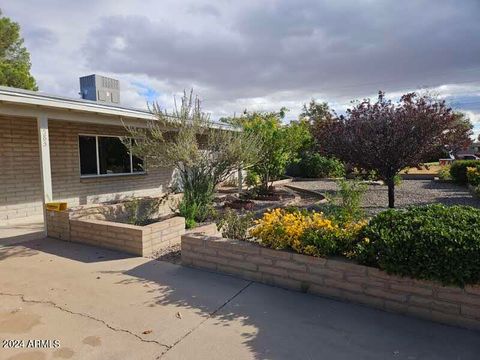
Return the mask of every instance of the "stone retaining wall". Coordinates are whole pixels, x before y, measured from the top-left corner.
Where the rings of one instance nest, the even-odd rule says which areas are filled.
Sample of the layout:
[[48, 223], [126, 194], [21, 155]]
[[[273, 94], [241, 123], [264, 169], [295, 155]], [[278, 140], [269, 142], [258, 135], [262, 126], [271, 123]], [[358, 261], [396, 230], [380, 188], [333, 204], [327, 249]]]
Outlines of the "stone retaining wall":
[[182, 238], [182, 264], [239, 276], [243, 278], [281, 287], [363, 304], [388, 311], [410, 315], [447, 324], [480, 330], [480, 286], [469, 286], [464, 289], [453, 287], [446, 287], [434, 282], [416, 280], [390, 275], [378, 269], [364, 266], [345, 261], [320, 258], [284, 251], [270, 249], [246, 242], [196, 234], [184, 234]]
[[139, 226], [109, 221], [75, 217], [71, 211], [47, 211], [47, 235], [50, 237], [68, 241], [78, 242], [125, 252], [136, 255], [143, 256], [152, 256], [155, 252], [180, 242], [181, 235], [185, 234], [185, 221], [183, 217], [175, 217], [144, 226]]

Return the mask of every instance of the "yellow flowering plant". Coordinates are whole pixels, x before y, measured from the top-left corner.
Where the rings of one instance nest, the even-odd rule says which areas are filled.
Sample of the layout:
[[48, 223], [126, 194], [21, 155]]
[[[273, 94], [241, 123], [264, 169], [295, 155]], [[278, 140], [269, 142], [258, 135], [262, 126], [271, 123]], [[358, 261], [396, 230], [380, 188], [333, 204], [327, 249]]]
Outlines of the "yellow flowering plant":
[[366, 221], [348, 222], [341, 224], [333, 220], [326, 217], [323, 213], [313, 211], [287, 210], [277, 208], [265, 213], [261, 219], [255, 221], [255, 225], [250, 231], [250, 235], [258, 239], [261, 244], [265, 246], [277, 249], [292, 249], [297, 252], [315, 256], [340, 255], [348, 255], [352, 253], [353, 247], [360, 231], [366, 225]]
[[475, 166], [477, 167], [467, 167], [466, 172], [467, 170], [467, 180], [470, 185], [476, 186], [480, 185], [480, 166]]

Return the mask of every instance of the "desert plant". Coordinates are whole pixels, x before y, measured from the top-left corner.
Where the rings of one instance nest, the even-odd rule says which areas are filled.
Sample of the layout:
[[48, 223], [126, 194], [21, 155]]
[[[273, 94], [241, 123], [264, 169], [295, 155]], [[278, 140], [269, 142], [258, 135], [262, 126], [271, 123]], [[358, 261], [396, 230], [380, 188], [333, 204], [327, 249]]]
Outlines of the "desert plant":
[[221, 233], [223, 237], [231, 239], [244, 240], [248, 240], [248, 230], [253, 224], [253, 213], [247, 212], [242, 214], [228, 208], [217, 224], [217, 228]]
[[179, 181], [178, 188], [184, 192], [183, 207], [187, 209], [189, 214], [195, 213], [195, 220], [200, 221], [208, 215], [202, 212], [211, 206], [215, 186], [224, 180], [235, 171], [240, 168], [246, 168], [254, 164], [259, 155], [261, 143], [258, 136], [252, 133], [243, 132], [238, 128], [215, 124], [211, 122], [209, 116], [201, 110], [200, 100], [191, 91], [188, 95], [185, 91], [179, 108], [176, 105], [172, 115], [162, 110], [158, 104], [153, 104], [151, 109], [157, 120], [148, 122], [148, 129], [136, 128], [130, 126], [126, 127], [130, 138], [135, 138], [133, 142], [126, 138], [124, 143], [136, 157], [144, 158], [149, 167], [169, 167], [174, 169], [178, 175]]
[[134, 225], [143, 226], [148, 224], [154, 221], [154, 217], [158, 215], [159, 208], [164, 202], [168, 200], [170, 194], [166, 194], [161, 197], [157, 198], [135, 198], [126, 202], [125, 207], [127, 214], [127, 222]]
[[476, 283], [480, 282], [480, 226], [480, 209], [464, 206], [447, 206], [436, 204], [434, 205], [412, 207], [406, 210], [390, 210], [380, 213], [370, 221], [361, 234], [362, 241], [357, 245], [356, 258], [362, 264], [378, 267], [390, 273], [420, 279], [437, 280], [445, 284], [463, 285]]
[[361, 203], [364, 195], [368, 188], [368, 185], [360, 181], [352, 180], [340, 180], [336, 182], [339, 189], [336, 193], [336, 198], [339, 199], [340, 211], [340, 218], [344, 221], [349, 221], [362, 219], [364, 217], [364, 213], [361, 207]]
[[199, 207], [198, 203], [185, 201], [182, 199], [178, 205], [178, 211], [179, 215], [185, 218], [185, 226], [188, 230], [197, 226], [196, 217], [197, 219], [199, 211]]
[[450, 174], [452, 178], [456, 183], [461, 184], [467, 184], [468, 181], [467, 176], [467, 168], [470, 167], [475, 167], [480, 165], [480, 160], [457, 160], [452, 163], [452, 164], [450, 168]]

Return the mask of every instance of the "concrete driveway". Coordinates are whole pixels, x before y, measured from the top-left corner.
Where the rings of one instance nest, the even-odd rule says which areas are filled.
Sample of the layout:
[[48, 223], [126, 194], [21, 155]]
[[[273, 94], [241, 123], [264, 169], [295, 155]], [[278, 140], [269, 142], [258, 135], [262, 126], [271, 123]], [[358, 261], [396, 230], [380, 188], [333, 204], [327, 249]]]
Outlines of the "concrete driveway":
[[[229, 277], [138, 257], [129, 257], [119, 253], [76, 244], [47, 239], [0, 248], [0, 340], [25, 340], [19, 349], [0, 348], [0, 359], [208, 359], [410, 359], [480, 359], [480, 333], [387, 313], [369, 308], [280, 289]], [[35, 349], [28, 340], [44, 340]]]

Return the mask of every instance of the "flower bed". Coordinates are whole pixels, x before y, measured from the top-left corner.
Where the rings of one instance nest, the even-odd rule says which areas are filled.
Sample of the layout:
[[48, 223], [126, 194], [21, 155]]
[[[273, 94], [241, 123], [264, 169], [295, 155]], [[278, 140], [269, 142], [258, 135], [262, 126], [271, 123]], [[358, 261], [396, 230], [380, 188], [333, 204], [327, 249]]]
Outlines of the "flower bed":
[[250, 233], [264, 246], [276, 249], [291, 249], [300, 253], [316, 256], [327, 256], [338, 255], [353, 259], [364, 265], [374, 266], [393, 274], [420, 279], [440, 281], [445, 284], [459, 286], [480, 283], [480, 209], [464, 206], [446, 206], [437, 204], [428, 206], [412, 207], [406, 210], [389, 210], [377, 215], [368, 223], [364, 221], [346, 221], [335, 217], [327, 218], [324, 214], [304, 211], [275, 209], [264, 214], [263, 218], [257, 221]]
[[182, 264], [239, 276], [243, 278], [281, 287], [363, 304], [385, 310], [419, 317], [452, 325], [475, 329], [480, 329], [480, 286], [446, 287], [436, 282], [415, 280], [387, 274], [379, 269], [360, 265], [351, 262], [310, 256], [283, 250], [278, 250], [262, 247], [255, 243], [196, 234], [186, 234], [182, 236], [181, 248]]
[[[293, 209], [276, 209], [266, 213], [249, 232], [255, 241], [243, 241], [193, 235], [182, 237], [182, 259], [185, 264], [233, 274], [266, 283], [364, 303], [384, 309], [421, 316], [442, 322], [480, 329], [480, 209], [463, 206], [428, 205], [401, 210], [389, 210], [379, 214], [369, 221], [362, 220], [352, 221], [352, 217], [343, 212], [332, 212], [329, 218], [322, 213]], [[229, 235], [236, 239], [241, 237]]]
[[158, 251], [180, 243], [180, 236], [185, 233], [185, 219], [171, 214], [165, 214], [149, 224], [142, 226], [125, 223], [128, 217], [125, 207], [125, 203], [101, 205], [102, 204], [79, 207], [62, 211], [47, 211], [47, 235], [52, 238], [83, 243], [120, 251], [141, 256], [150, 256]]
[[262, 245], [276, 249], [286, 249], [290, 248], [300, 253], [317, 256], [340, 255], [344, 255], [349, 256], [353, 249], [354, 243], [360, 231], [366, 223], [365, 221], [351, 221], [340, 223], [328, 218], [321, 213], [296, 210], [275, 209], [264, 214], [263, 218], [256, 221], [256, 226], [251, 230], [250, 234], [261, 241]]

